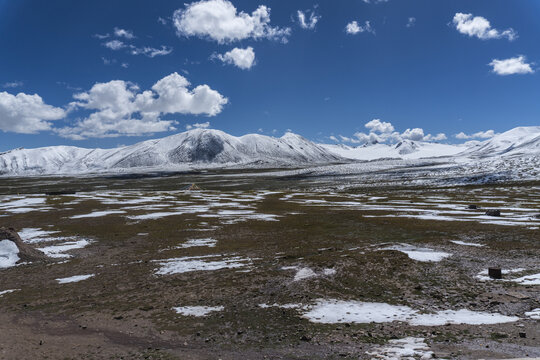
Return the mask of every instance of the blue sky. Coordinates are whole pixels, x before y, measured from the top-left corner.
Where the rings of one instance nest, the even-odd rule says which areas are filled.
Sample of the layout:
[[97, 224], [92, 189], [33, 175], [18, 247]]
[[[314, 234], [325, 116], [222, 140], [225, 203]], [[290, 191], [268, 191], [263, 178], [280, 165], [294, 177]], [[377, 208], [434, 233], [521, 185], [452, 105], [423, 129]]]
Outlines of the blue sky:
[[[202, 2], [129, 0], [122, 1], [22, 0], [0, 0], [0, 134], [0, 151], [18, 147], [69, 145], [88, 147], [110, 147], [168, 135], [185, 130], [187, 125], [210, 123], [210, 127], [236, 135], [257, 132], [280, 137], [288, 129], [317, 141], [332, 142], [331, 136], [358, 144], [372, 131], [387, 140], [413, 133], [412, 129], [423, 129], [423, 136], [445, 133], [447, 143], [472, 139], [472, 133], [482, 137], [515, 127], [540, 124], [540, 87], [537, 70], [540, 54], [538, 43], [540, 3], [534, 0], [405, 0], [371, 1], [357, 0], [285, 1], [207, 0]], [[364, 125], [374, 119], [381, 119], [368, 128]], [[299, 9], [305, 15], [304, 25], [299, 18]], [[161, 86], [152, 90], [153, 85], [162, 79]], [[310, 14], [318, 21], [310, 24]], [[455, 138], [460, 131], [467, 135]]]

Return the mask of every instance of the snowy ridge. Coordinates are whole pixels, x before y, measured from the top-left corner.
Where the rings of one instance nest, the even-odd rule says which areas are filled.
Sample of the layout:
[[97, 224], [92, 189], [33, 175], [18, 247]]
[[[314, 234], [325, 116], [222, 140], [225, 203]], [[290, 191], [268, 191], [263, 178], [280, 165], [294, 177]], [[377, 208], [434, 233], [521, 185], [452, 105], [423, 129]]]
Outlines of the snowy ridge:
[[529, 127], [518, 127], [501, 134], [496, 135], [491, 139], [475, 144], [461, 144], [455, 145], [418, 141], [404, 140], [394, 145], [382, 144], [366, 145], [354, 147], [341, 144], [337, 145], [321, 145], [325, 148], [343, 157], [358, 160], [395, 159], [415, 159], [441, 157], [476, 158], [488, 158], [498, 156], [516, 156], [531, 155], [536, 156], [540, 155], [540, 126], [531, 126]]
[[129, 146], [112, 149], [88, 149], [65, 146], [59, 146], [31, 149], [17, 149], [0, 155], [0, 174], [7, 175], [88, 173], [106, 171], [118, 171], [141, 168], [147, 168], [172, 170], [185, 168], [192, 164], [200, 165], [241, 164], [255, 164], [273, 166], [297, 164], [325, 164], [345, 161], [342, 157], [296, 134], [288, 133], [280, 138], [276, 138], [255, 134], [236, 137], [218, 130], [196, 129], [160, 139], [146, 141]]
[[533, 126], [531, 127], [518, 127], [501, 134], [495, 136], [491, 139], [483, 142], [467, 150], [459, 155], [465, 155], [473, 157], [481, 157], [498, 156], [502, 155], [507, 156], [538, 155], [540, 154], [540, 126]]
[[378, 144], [353, 147], [341, 144], [339, 145], [321, 145], [330, 151], [343, 157], [349, 159], [369, 161], [379, 159], [415, 159], [437, 157], [444, 157], [453, 156], [462, 152], [469, 148], [464, 145], [453, 145], [425, 142], [420, 142], [405, 140], [394, 145], [382, 144]]
[[354, 160], [368, 161], [382, 159], [414, 160], [418, 159], [439, 158], [461, 163], [473, 161], [496, 160], [507, 159], [513, 161], [524, 159], [528, 166], [540, 160], [540, 125], [530, 127], [519, 127], [498, 135], [481, 143], [454, 145], [406, 140], [394, 145], [382, 144], [354, 147], [343, 145], [316, 144], [296, 134], [288, 133], [280, 138], [276, 138], [257, 134], [252, 134], [236, 137], [217, 130], [197, 129], [158, 139], [141, 142], [133, 145], [111, 149], [88, 149], [69, 146], [57, 146], [32, 149], [17, 149], [0, 153], [0, 175], [14, 176], [21, 175], [35, 175], [72, 174], [158, 170], [172, 171], [177, 170], [188, 170], [192, 167], [217, 167], [226, 165], [267, 167], [279, 167], [309, 165], [322, 165], [350, 162]]

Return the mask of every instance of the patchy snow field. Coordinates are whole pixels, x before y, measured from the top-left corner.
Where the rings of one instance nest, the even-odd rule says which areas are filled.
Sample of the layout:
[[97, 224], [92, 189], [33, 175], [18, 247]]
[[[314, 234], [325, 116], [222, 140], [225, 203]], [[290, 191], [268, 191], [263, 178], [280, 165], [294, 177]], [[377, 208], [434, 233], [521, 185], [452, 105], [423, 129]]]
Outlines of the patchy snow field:
[[[3, 223], [16, 229], [24, 242], [49, 256], [45, 261], [22, 262], [23, 254], [8, 243], [0, 243], [0, 262], [10, 264], [0, 269], [0, 289], [20, 289], [13, 295], [0, 290], [0, 333], [12, 333], [19, 343], [34, 338], [44, 339], [43, 345], [29, 344], [27, 349], [58, 358], [61, 354], [50, 345], [57, 333], [70, 334], [70, 357], [85, 359], [85, 342], [92, 342], [98, 358], [132, 357], [185, 358], [200, 350], [201, 357], [252, 358], [254, 353], [273, 358], [353, 358], [357, 359], [428, 358], [507, 358], [511, 356], [540, 356], [537, 292], [540, 252], [537, 228], [540, 224], [540, 183], [458, 187], [410, 187], [413, 178], [455, 172], [445, 164], [412, 159], [398, 165], [392, 161], [338, 166], [335, 174], [316, 169], [284, 172], [235, 172], [76, 179], [8, 179], [0, 185], [0, 214]], [[411, 178], [408, 186], [394, 187], [398, 167]], [[505, 268], [502, 281], [488, 279], [487, 268]], [[371, 184], [361, 184], [366, 169], [375, 174]], [[487, 216], [485, 211], [499, 209], [502, 216]], [[41, 323], [37, 328], [15, 320], [23, 316], [30, 324]], [[194, 182], [204, 190], [183, 190]], [[348, 167], [352, 172], [345, 176], [341, 170]]]
[[78, 275], [65, 278], [59, 278], [55, 280], [60, 284], [73, 283], [83, 281], [95, 276], [95, 274], [90, 274], [88, 275]]
[[204, 317], [214, 312], [219, 312], [224, 310], [223, 306], [212, 307], [206, 306], [186, 306], [182, 307], [174, 307], [173, 309], [176, 313], [185, 316]]

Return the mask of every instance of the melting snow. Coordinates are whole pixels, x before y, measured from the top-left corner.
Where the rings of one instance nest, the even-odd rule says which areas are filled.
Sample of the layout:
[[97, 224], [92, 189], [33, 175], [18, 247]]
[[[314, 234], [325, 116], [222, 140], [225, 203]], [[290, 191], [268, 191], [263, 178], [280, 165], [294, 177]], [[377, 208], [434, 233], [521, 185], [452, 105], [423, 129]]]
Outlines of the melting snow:
[[305, 267], [304, 268], [300, 268], [295, 275], [294, 279], [292, 280], [297, 281], [302, 280], [317, 276], [315, 272], [309, 268]]
[[215, 247], [217, 243], [217, 240], [210, 238], [206, 238], [202, 239], [191, 239], [184, 243], [179, 246], [179, 248], [201, 247]]
[[155, 274], [163, 275], [183, 273], [195, 271], [212, 271], [221, 269], [242, 268], [252, 263], [250, 259], [237, 256], [231, 257], [225, 257], [210, 255], [206, 256], [192, 257], [185, 257], [162, 260], [158, 261], [161, 267]]
[[88, 214], [78, 215], [71, 216], [70, 219], [74, 219], [87, 218], [101, 217], [114, 214], [122, 214], [126, 213], [125, 211], [121, 210], [110, 210], [106, 211], [96, 211]]
[[57, 240], [60, 238], [53, 238], [50, 236], [57, 233], [60, 231], [47, 231], [37, 228], [24, 228], [18, 232], [18, 233], [22, 240], [27, 243], [34, 243], [45, 242]]
[[6, 290], [0, 291], [0, 297], [4, 296], [3, 295], [17, 291], [21, 290], [19, 289], [8, 289], [10, 290]]
[[[314, 271], [308, 267], [288, 266], [287, 266], [280, 268], [283, 270], [295, 270], [297, 271], [294, 277], [293, 281], [299, 281], [318, 276], [318, 274]], [[335, 274], [337, 272], [333, 269], [325, 269], [322, 271], [322, 275], [326, 276], [330, 276]]]
[[91, 243], [87, 240], [82, 240], [67, 242], [61, 244], [44, 247], [37, 249], [44, 253], [48, 256], [54, 258], [67, 258], [72, 256], [64, 253], [71, 250], [83, 248], [89, 245]]
[[90, 278], [95, 276], [95, 274], [91, 274], [87, 275], [79, 275], [65, 278], [61, 278], [55, 280], [60, 284], [72, 283], [82, 281]]
[[376, 303], [353, 301], [327, 300], [319, 300], [316, 304], [310, 307], [310, 309], [301, 316], [315, 323], [368, 323], [372, 322], [381, 323], [397, 321], [406, 322], [414, 326], [440, 326], [448, 324], [466, 324], [473, 325], [505, 323], [519, 321], [518, 317], [507, 316], [495, 313], [477, 312], [464, 309], [455, 311], [451, 310], [440, 311], [432, 314], [422, 314], [415, 310], [407, 306], [392, 305], [384, 303]]
[[[536, 274], [528, 275], [516, 278], [506, 279], [493, 279], [488, 276], [488, 270], [484, 270], [478, 274], [476, 278], [481, 281], [486, 281], [495, 280], [513, 282], [517, 283], [521, 285], [540, 285], [540, 273]], [[516, 269], [502, 270], [502, 274], [505, 275], [524, 272], [526, 270], [522, 268]]]
[[16, 244], [12, 240], [0, 240], [0, 268], [8, 268], [16, 265], [17, 261], [21, 258], [18, 258], [19, 250]]
[[522, 285], [540, 285], [540, 273], [537, 274], [529, 275], [514, 279], [510, 280], [511, 281], [515, 282]]
[[373, 359], [391, 360], [406, 359], [414, 359], [418, 358], [422, 360], [434, 358], [433, 352], [429, 350], [428, 346], [423, 338], [406, 337], [408, 338], [390, 340], [387, 345], [375, 348], [374, 351], [368, 352], [365, 354], [372, 356]]
[[174, 307], [173, 310], [174, 310], [179, 314], [186, 316], [204, 317], [213, 312], [217, 312], [225, 310], [223, 306], [212, 307], [206, 306], [186, 306], [184, 307]]
[[338, 272], [335, 269], [327, 268], [328, 269], [324, 269], [323, 272], [324, 275], [329, 276], [335, 275]]
[[[39, 197], [37, 198], [24, 198], [7, 202], [5, 202], [0, 205], [0, 209], [6, 210], [6, 211], [14, 213], [23, 213], [38, 210], [42, 210], [33, 207], [33, 206], [42, 205], [46, 203], [46, 198]], [[45, 208], [48, 209], [50, 208]]]
[[540, 307], [529, 312], [527, 312], [524, 314], [532, 319], [539, 320], [540, 320]]
[[454, 244], [466, 246], [479, 247], [483, 247], [486, 245], [476, 243], [466, 242], [455, 240], [450, 240], [450, 242], [454, 243]]
[[399, 244], [380, 249], [381, 250], [395, 250], [407, 254], [408, 257], [414, 260], [422, 262], [438, 262], [446, 258], [451, 256], [452, 254], [444, 252], [438, 252], [432, 249], [428, 248], [421, 248], [406, 244]]

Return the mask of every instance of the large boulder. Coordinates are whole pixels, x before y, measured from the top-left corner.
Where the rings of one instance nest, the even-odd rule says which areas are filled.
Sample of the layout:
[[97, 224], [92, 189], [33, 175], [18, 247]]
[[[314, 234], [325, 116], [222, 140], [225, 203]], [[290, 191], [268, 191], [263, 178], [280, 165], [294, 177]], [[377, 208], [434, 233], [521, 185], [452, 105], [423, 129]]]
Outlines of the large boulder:
[[19, 251], [17, 255], [22, 262], [47, 261], [49, 258], [45, 254], [28, 244], [24, 243], [16, 231], [12, 228], [0, 227], [0, 240], [9, 240], [13, 242], [17, 247]]

